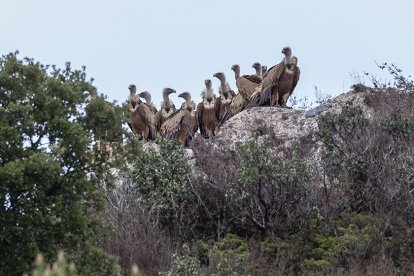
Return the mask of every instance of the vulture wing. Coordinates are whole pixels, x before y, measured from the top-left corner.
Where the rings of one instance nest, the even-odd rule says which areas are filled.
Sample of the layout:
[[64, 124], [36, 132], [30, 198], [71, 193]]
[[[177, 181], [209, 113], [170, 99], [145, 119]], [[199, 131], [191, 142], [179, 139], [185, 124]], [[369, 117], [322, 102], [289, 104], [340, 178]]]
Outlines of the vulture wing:
[[248, 80], [257, 84], [260, 84], [263, 80], [263, 78], [262, 77], [255, 74], [253, 75], [244, 75], [241, 77], [248, 79]]
[[260, 84], [260, 82], [258, 83], [251, 81], [249, 79], [242, 76], [243, 77], [239, 77], [236, 81], [236, 85], [239, 91], [239, 92], [244, 98], [249, 99], [251, 99], [250, 98], [255, 91], [256, 93], [257, 88]]
[[190, 112], [188, 110], [180, 109], [173, 114], [161, 125], [160, 132], [162, 137], [172, 138], [171, 137], [172, 133], [177, 127], [179, 125], [182, 118], [184, 116]]
[[149, 127], [150, 133], [149, 139], [154, 140], [156, 139], [156, 129], [154, 117], [154, 114], [151, 107], [147, 104], [145, 103], [141, 103], [138, 107], [138, 109], [137, 110], [143, 121], [145, 125], [146, 125]]
[[294, 80], [292, 86], [292, 88], [289, 94], [289, 96], [292, 94], [299, 80], [300, 76], [300, 71], [299, 67], [296, 66], [294, 69]]
[[204, 108], [203, 102], [202, 102], [197, 105], [197, 109], [196, 114], [197, 112], [197, 118], [200, 130], [201, 135], [204, 137], [206, 136], [206, 132], [202, 121]]
[[229, 107], [228, 108], [225, 112], [219, 123], [220, 126], [224, 124], [224, 122], [243, 110], [244, 110], [245, 107], [247, 103], [247, 101], [244, 96], [240, 93], [233, 97]]

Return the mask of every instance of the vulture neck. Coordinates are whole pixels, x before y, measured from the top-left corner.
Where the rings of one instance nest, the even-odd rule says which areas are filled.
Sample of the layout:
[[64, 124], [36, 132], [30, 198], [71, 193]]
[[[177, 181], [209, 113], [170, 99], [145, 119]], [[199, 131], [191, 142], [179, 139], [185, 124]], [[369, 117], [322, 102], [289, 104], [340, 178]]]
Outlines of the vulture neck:
[[213, 98], [213, 92], [211, 88], [207, 87], [206, 91], [205, 96], [206, 99]]
[[235, 74], [235, 79], [237, 80], [240, 76], [240, 69], [235, 68], [237, 69], [234, 70]]
[[221, 78], [220, 79], [220, 80], [222, 91], [225, 91], [226, 89], [226, 81], [225, 77]]
[[145, 100], [148, 105], [152, 105], [151, 96], [147, 96], [146, 95]]
[[168, 95], [166, 93], [164, 96], [163, 94], [164, 108], [165, 108], [167, 109], [171, 107], [171, 106]]
[[262, 76], [262, 69], [260, 66], [259, 68], [255, 68], [256, 70], [256, 75], [261, 76]]
[[286, 54], [284, 60], [285, 65], [287, 65], [291, 63], [292, 58], [292, 54], [290, 53], [288, 54]]
[[191, 100], [192, 99], [187, 99], [189, 98], [185, 99], [185, 109], [190, 110], [188, 111], [192, 111]]

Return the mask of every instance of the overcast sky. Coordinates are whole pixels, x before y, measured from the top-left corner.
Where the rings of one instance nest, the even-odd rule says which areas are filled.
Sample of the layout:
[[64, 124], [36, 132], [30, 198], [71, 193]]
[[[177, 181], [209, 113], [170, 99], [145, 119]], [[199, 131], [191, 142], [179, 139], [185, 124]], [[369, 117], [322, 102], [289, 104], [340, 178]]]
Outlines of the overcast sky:
[[[69, 60], [75, 69], [86, 65], [88, 76], [95, 79], [94, 84], [112, 100], [125, 101], [128, 95], [128, 84], [135, 83], [139, 91], [149, 90], [157, 106], [161, 100], [161, 92], [164, 87], [171, 87], [179, 92], [190, 91], [196, 101], [200, 101], [200, 92], [204, 87], [204, 80], [211, 77], [215, 72], [223, 71], [235, 90], [234, 75], [230, 68], [235, 63], [241, 64], [241, 74], [253, 74], [252, 64], [257, 61], [270, 67], [282, 59], [281, 49], [289, 45], [298, 59], [302, 75], [294, 94], [300, 97], [314, 97], [314, 86], [318, 86], [322, 92], [336, 95], [347, 91], [354, 82], [353, 76], [367, 71], [382, 76], [374, 62], [395, 62], [407, 75], [414, 74], [414, 0], [348, 0], [344, 1], [322, 0], [305, 1], [197, 0], [75, 0], [67, 1], [45, 0], [0, 0], [0, 55], [19, 50], [21, 58], [27, 56], [46, 64], [55, 64], [61, 67]], [[173, 101], [177, 104], [181, 101], [174, 94]], [[213, 82], [217, 92], [218, 80], [214, 78]]]

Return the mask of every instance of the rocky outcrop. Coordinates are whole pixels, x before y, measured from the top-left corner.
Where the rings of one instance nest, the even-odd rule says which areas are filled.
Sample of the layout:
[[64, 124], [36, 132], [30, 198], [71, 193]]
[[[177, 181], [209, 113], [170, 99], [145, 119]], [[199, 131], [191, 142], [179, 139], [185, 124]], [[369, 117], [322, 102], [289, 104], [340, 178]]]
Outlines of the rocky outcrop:
[[[201, 137], [196, 137], [192, 147], [195, 152], [198, 166], [204, 167], [206, 162], [216, 162], [215, 166], [233, 166], [237, 167], [237, 161], [232, 160], [230, 156], [236, 156], [235, 152], [237, 143], [244, 143], [250, 139], [254, 139], [258, 141], [271, 141], [269, 148], [269, 153], [274, 154], [283, 154], [283, 152], [291, 150], [295, 143], [299, 144], [304, 152], [303, 157], [313, 165], [317, 171], [323, 169], [319, 166], [322, 155], [322, 143], [318, 138], [316, 134], [318, 127], [318, 117], [327, 112], [340, 113], [343, 106], [347, 105], [360, 106], [368, 119], [373, 115], [373, 109], [366, 104], [366, 97], [371, 91], [358, 93], [354, 92], [350, 92], [342, 94], [325, 102], [321, 105], [307, 111], [302, 110], [273, 107], [255, 107], [241, 112], [231, 118], [222, 126], [218, 135], [212, 139], [205, 140]], [[211, 156], [205, 159], [206, 154]], [[223, 159], [213, 161], [213, 159]]]

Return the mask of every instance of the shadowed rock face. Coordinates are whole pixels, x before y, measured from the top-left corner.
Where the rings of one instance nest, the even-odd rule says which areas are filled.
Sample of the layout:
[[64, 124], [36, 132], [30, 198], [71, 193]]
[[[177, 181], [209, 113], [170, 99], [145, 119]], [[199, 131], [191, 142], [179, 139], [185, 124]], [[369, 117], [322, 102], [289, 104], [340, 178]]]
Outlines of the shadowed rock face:
[[[322, 147], [323, 145], [316, 134], [318, 127], [318, 117], [326, 112], [339, 113], [346, 104], [350, 104], [356, 106], [361, 106], [366, 118], [371, 118], [374, 110], [366, 104], [365, 98], [368, 93], [356, 93], [348, 92], [340, 95], [327, 101], [326, 103], [307, 111], [274, 107], [255, 107], [251, 109], [245, 110], [237, 114], [225, 123], [216, 137], [203, 141], [202, 137], [197, 137], [191, 147], [195, 151], [195, 155], [201, 168], [206, 154], [210, 156], [209, 161], [215, 156], [209, 152], [214, 151], [218, 152], [217, 159], [224, 158], [225, 160], [217, 160], [218, 164], [222, 163], [237, 167], [237, 162], [222, 156], [236, 156], [236, 144], [245, 142], [251, 139], [270, 142], [268, 149], [270, 154], [275, 154], [283, 156], [284, 152], [292, 150], [292, 146], [297, 143], [300, 144], [303, 158], [308, 161], [314, 167], [314, 171], [321, 170]], [[203, 148], [208, 147], [208, 152]]]

